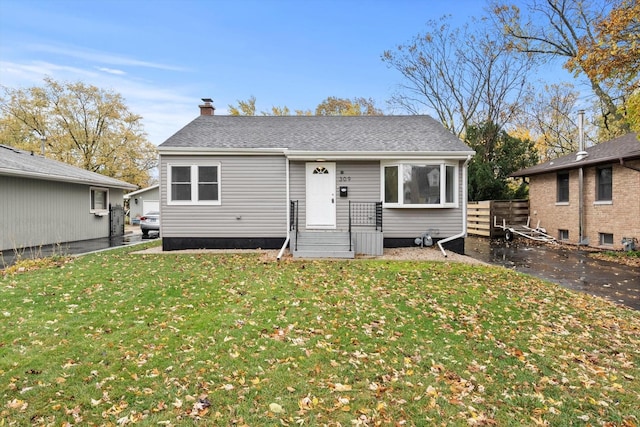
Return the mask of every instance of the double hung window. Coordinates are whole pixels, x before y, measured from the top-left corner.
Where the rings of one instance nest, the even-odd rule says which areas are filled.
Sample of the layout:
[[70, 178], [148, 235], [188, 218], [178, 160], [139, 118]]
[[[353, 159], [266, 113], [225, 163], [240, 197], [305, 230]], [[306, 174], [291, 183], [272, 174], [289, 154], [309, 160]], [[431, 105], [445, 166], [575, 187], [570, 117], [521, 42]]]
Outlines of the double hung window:
[[198, 204], [213, 205], [220, 204], [220, 167], [218, 163], [214, 165], [168, 165], [168, 204]]
[[90, 189], [90, 213], [103, 213], [108, 212], [109, 204], [108, 189], [92, 187]]
[[556, 203], [569, 203], [569, 172], [561, 172], [557, 174], [557, 196]]
[[596, 201], [604, 202], [608, 202], [612, 201], [612, 169], [611, 165], [606, 167], [600, 167], [596, 169]]

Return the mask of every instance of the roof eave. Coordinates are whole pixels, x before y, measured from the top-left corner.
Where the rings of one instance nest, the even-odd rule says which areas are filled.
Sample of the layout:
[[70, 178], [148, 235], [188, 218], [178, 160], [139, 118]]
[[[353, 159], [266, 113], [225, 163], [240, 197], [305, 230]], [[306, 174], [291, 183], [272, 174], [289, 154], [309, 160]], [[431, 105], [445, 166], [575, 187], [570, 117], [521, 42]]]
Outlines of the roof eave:
[[159, 184], [158, 184], [151, 186], [141, 189], [134, 191], [125, 195], [124, 197], [127, 198], [149, 191], [159, 188]]
[[319, 159], [330, 160], [345, 160], [360, 159], [364, 160], [395, 159], [438, 159], [442, 158], [455, 159], [465, 159], [471, 156], [475, 155], [475, 151], [427, 151], [423, 152], [415, 151], [324, 151], [290, 150], [286, 148], [247, 148], [243, 149], [233, 148], [178, 147], [165, 147], [159, 150], [160, 155], [226, 155], [283, 155], [292, 160], [315, 160]]
[[373, 151], [369, 152], [355, 151], [287, 151], [287, 157], [291, 160], [351, 160], [355, 159], [360, 160], [419, 160], [440, 159], [444, 158], [449, 159], [463, 160], [475, 154], [475, 151], [437, 151], [421, 152], [413, 151], [409, 152], [393, 151]]
[[224, 155], [283, 155], [288, 150], [285, 148], [221, 148], [199, 147], [159, 147], [158, 151], [160, 155], [166, 154], [173, 155], [209, 155], [213, 154]]
[[0, 175], [12, 176], [16, 177], [38, 179], [48, 181], [63, 182], [95, 186], [128, 190], [138, 189], [137, 186], [123, 182], [117, 184], [115, 183], [81, 179], [77, 178], [73, 178], [66, 176], [62, 177], [54, 175], [34, 172], [27, 172], [0, 168]]
[[560, 171], [577, 169], [581, 167], [588, 167], [613, 163], [619, 163], [621, 160], [626, 161], [640, 159], [640, 153], [630, 153], [632, 154], [621, 156], [610, 156], [605, 158], [591, 159], [586, 159], [582, 161], [577, 161], [568, 164], [554, 165], [538, 170], [532, 170], [526, 169], [511, 174], [510, 177], [525, 177], [538, 175]]

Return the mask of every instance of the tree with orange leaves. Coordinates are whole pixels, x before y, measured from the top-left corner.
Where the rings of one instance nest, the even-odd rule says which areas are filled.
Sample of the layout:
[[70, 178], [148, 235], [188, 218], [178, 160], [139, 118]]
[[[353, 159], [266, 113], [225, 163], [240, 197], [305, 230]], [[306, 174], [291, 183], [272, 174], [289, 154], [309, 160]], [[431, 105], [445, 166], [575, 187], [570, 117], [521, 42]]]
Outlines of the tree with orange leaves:
[[526, 0], [526, 14], [517, 6], [504, 3], [500, 0], [495, 0], [491, 5], [496, 24], [512, 48], [528, 55], [566, 58], [564, 66], [576, 76], [585, 74], [593, 91], [598, 98], [602, 114], [602, 125], [608, 132], [604, 138], [631, 131], [626, 109], [627, 98], [638, 86], [639, 52], [640, 46], [639, 33], [640, 7], [637, 0], [605, 0], [601, 2], [590, 2], [570, 0]]

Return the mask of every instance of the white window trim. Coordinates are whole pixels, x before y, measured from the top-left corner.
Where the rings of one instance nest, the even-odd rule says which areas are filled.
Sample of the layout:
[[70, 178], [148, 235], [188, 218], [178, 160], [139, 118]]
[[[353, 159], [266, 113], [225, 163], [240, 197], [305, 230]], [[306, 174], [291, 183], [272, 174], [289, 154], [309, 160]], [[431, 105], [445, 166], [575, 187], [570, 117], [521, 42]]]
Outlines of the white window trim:
[[[422, 161], [408, 160], [406, 161], [395, 161], [381, 162], [380, 166], [381, 194], [381, 199], [385, 208], [421, 209], [428, 208], [459, 208], [460, 187], [459, 183], [460, 167], [459, 162], [440, 160], [428, 160]], [[440, 198], [441, 202], [438, 204], [404, 204], [403, 178], [403, 165], [416, 166], [440, 166]], [[384, 202], [385, 198], [385, 172], [384, 168], [390, 166], [398, 166], [398, 203], [390, 203]], [[454, 201], [446, 204], [446, 166], [454, 166]]]
[[[208, 205], [210, 206], [221, 205], [221, 166], [219, 162], [207, 162], [209, 163], [202, 164], [168, 163], [166, 172], [167, 176], [167, 205]], [[217, 167], [218, 201], [206, 200], [202, 201], [198, 200], [198, 167], [207, 167], [209, 166], [213, 166]], [[171, 188], [172, 178], [171, 173], [173, 167], [190, 167], [191, 179], [191, 200], [172, 200]]]
[[[109, 212], [109, 190], [108, 188], [98, 187], [90, 187], [89, 201], [90, 209], [90, 213], [97, 214], [105, 214]], [[102, 191], [106, 193], [105, 208], [103, 209], [95, 209], [92, 204], [92, 195], [94, 191]]]

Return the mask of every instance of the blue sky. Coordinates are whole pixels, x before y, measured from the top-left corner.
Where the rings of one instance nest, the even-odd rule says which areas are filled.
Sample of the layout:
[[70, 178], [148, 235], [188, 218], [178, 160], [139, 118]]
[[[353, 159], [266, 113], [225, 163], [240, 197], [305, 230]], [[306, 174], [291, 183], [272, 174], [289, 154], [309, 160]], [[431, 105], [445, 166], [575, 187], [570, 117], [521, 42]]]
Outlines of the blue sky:
[[151, 142], [158, 145], [199, 114], [197, 106], [203, 97], [213, 97], [217, 114], [227, 114], [228, 106], [255, 95], [259, 111], [285, 105], [291, 109], [312, 110], [329, 95], [343, 98], [370, 97], [389, 114], [386, 103], [402, 77], [380, 60], [381, 54], [427, 30], [426, 21], [449, 14], [459, 25], [484, 12], [485, 2], [481, 0], [227, 0], [0, 0], [0, 85], [17, 88], [42, 85], [45, 75], [60, 81], [79, 81], [121, 93], [132, 111], [143, 116], [143, 124]]

